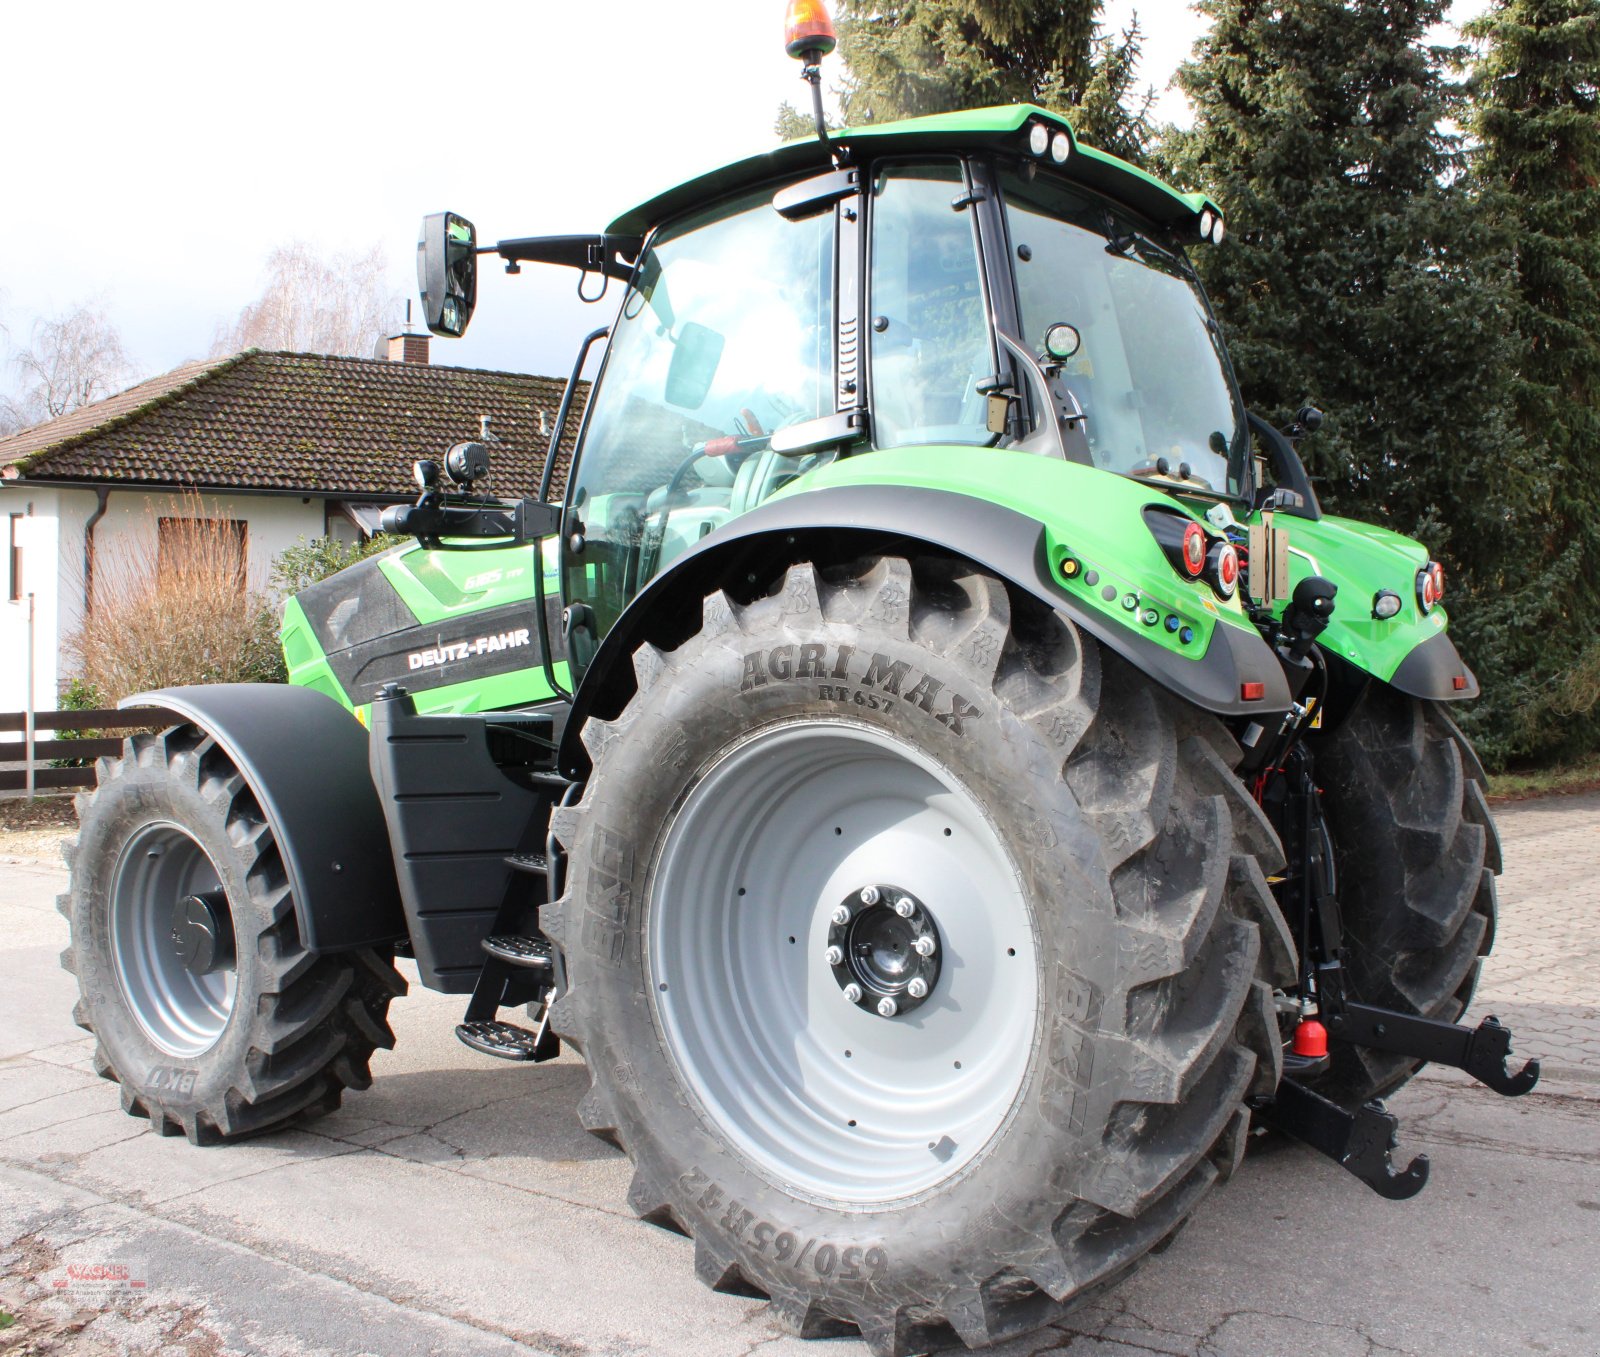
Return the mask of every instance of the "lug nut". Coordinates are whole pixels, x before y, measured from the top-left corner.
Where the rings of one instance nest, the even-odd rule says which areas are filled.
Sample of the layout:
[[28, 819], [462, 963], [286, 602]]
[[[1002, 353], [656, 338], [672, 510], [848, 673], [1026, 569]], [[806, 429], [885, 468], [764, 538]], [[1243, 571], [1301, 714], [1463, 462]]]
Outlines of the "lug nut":
[[831, 920], [834, 925], [843, 925], [849, 922], [851, 915], [850, 910], [845, 905], [839, 905], [834, 908], [831, 915]]
[[864, 905], [871, 906], [878, 904], [881, 897], [877, 887], [868, 885], [858, 893]]
[[917, 938], [913, 945], [916, 952], [919, 956], [926, 957], [932, 956], [936, 950], [937, 946], [935, 939], [929, 935], [924, 935]]
[[898, 1007], [894, 998], [886, 997], [880, 1000], [877, 1006], [878, 1015], [888, 1018], [895, 1016], [898, 1011]]
[[918, 999], [926, 997], [928, 990], [927, 982], [922, 977], [915, 977], [908, 983], [907, 990], [911, 997]]
[[825, 957], [830, 967], [836, 967], [843, 963], [844, 957], [842, 949], [835, 945], [827, 947]]
[[908, 897], [903, 896], [894, 902], [893, 908], [896, 914], [903, 918], [910, 918], [914, 912], [914, 902]]
[[843, 992], [845, 998], [852, 1003], [859, 1003], [862, 997], [862, 991], [859, 985], [851, 983], [844, 987]]

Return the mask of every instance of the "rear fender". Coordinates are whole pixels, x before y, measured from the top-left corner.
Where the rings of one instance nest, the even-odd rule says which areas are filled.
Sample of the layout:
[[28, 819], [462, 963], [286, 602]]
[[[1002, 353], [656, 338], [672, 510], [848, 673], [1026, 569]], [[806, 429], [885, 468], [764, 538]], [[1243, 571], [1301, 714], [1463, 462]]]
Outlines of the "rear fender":
[[163, 689], [131, 696], [119, 704], [122, 708], [155, 705], [175, 711], [209, 734], [231, 759], [262, 808], [284, 864], [302, 940], [311, 951], [338, 951], [404, 937], [406, 929], [383, 811], [369, 772], [367, 732], [344, 705], [308, 688], [271, 684], [221, 684]]
[[[726, 586], [735, 594], [764, 587], [779, 570], [799, 561], [842, 562], [875, 552], [915, 555], [933, 552], [964, 558], [1036, 597], [1185, 700], [1224, 717], [1258, 717], [1287, 710], [1291, 699], [1277, 658], [1252, 627], [1218, 620], [1202, 653], [1182, 656], [1142, 634], [1136, 625], [1118, 625], [1074, 596], [1053, 574], [1044, 524], [1007, 506], [954, 491], [883, 483], [820, 489], [776, 498], [741, 516], [700, 541], [638, 595], [604, 638], [580, 685], [562, 741], [561, 768], [570, 777], [584, 777], [590, 765], [578, 735], [588, 716], [615, 717], [633, 690], [632, 653], [646, 641], [672, 649], [700, 628], [702, 598]], [[1264, 684], [1262, 699], [1240, 699], [1244, 683]]]

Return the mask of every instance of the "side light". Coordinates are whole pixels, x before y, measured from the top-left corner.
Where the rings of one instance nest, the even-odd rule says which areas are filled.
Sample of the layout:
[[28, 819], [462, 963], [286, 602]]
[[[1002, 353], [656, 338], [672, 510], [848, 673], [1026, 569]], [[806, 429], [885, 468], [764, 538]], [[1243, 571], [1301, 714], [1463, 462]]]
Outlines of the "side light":
[[1376, 619], [1385, 620], [1395, 617], [1401, 609], [1402, 600], [1399, 594], [1392, 590], [1380, 589], [1373, 597], [1372, 616]]
[[785, 22], [785, 43], [787, 55], [795, 59], [820, 58], [832, 53], [838, 44], [833, 24], [823, 0], [789, 0]]

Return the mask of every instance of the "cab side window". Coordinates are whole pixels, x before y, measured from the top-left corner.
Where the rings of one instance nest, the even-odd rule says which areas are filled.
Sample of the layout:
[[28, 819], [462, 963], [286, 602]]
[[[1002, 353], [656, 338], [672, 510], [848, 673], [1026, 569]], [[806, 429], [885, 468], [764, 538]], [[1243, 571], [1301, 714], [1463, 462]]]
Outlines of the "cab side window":
[[872, 185], [870, 348], [874, 441], [879, 448], [941, 443], [983, 445], [994, 441], [987, 427], [986, 403], [976, 386], [997, 367], [988, 333], [972, 210], [953, 207], [965, 188], [960, 164], [955, 161], [898, 165], [879, 170]]

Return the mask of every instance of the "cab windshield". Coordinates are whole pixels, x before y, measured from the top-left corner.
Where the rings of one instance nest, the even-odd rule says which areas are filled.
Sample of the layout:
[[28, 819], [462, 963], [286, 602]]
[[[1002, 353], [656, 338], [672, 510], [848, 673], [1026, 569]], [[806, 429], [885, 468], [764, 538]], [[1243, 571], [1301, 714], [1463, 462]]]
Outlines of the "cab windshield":
[[807, 455], [780, 455], [769, 447], [772, 433], [829, 412], [833, 402], [833, 220], [826, 215], [792, 223], [773, 210], [769, 186], [661, 230], [646, 251], [626, 295], [589, 408], [569, 498], [574, 512], [564, 546], [566, 599], [591, 609], [600, 636], [649, 580], [705, 536], [834, 455], [833, 450]]
[[1045, 332], [1055, 325], [1071, 325], [1081, 339], [1076, 351], [1061, 364], [1061, 377], [1083, 410], [1091, 455], [1097, 467], [1174, 487], [1232, 497], [1244, 495], [1249, 432], [1218, 332], [1199, 287], [1183, 258], [1101, 200], [1041, 175], [1031, 181], [1012, 170], [1001, 175], [1023, 338], [1041, 356]]

